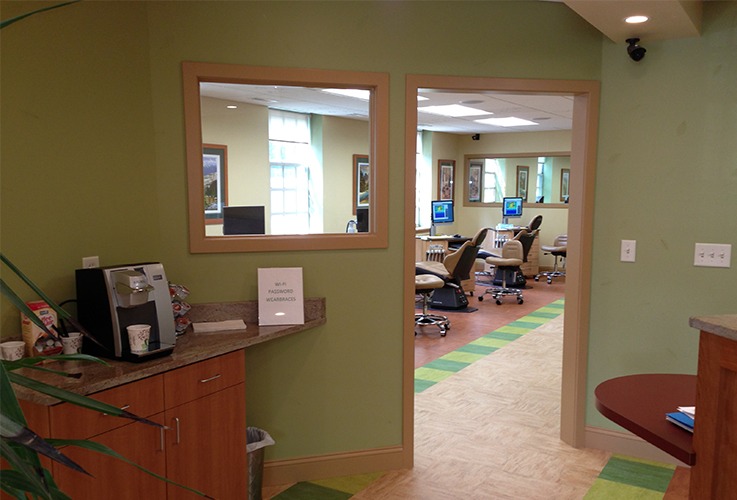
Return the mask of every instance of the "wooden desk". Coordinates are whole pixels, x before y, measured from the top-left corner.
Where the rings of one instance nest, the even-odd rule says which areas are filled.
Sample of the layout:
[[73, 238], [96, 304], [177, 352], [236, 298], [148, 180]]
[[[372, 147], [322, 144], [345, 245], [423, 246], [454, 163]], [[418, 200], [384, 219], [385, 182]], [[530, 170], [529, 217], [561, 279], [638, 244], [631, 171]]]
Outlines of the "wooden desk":
[[596, 408], [606, 417], [669, 454], [689, 465], [693, 465], [696, 461], [692, 434], [665, 420], [665, 413], [676, 411], [677, 406], [694, 406], [696, 402], [696, 376], [677, 374], [639, 374], [615, 378], [599, 384], [595, 390]]

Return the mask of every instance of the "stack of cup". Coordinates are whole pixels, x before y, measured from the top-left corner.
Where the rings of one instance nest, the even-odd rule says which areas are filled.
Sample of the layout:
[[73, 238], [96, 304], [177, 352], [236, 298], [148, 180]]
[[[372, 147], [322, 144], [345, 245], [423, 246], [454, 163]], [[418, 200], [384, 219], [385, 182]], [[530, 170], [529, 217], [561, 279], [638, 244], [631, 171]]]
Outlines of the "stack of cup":
[[12, 361], [21, 359], [23, 357], [25, 349], [25, 343], [22, 341], [7, 341], [0, 344], [0, 351], [3, 360]]

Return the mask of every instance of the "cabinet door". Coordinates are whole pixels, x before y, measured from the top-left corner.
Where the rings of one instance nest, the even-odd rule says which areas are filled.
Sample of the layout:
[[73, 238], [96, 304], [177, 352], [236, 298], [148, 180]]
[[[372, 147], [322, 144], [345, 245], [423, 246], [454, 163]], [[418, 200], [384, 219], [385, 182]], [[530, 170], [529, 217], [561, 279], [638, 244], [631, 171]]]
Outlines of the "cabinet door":
[[[60, 489], [75, 500], [124, 499], [136, 500], [147, 499], [163, 499], [166, 495], [166, 483], [143, 472], [135, 467], [117, 459], [79, 448], [73, 447], [65, 447], [64, 452], [91, 474], [93, 477], [83, 475], [57, 463], [53, 464], [53, 474]], [[99, 435], [91, 439], [112, 448], [116, 452], [151, 471], [163, 476], [165, 475], [166, 463], [164, 455], [162, 429], [139, 423], [132, 423]], [[164, 418], [163, 413], [149, 418], [154, 421], [163, 424]]]
[[[166, 421], [171, 430], [167, 431], [167, 472], [170, 479], [200, 491], [218, 500], [239, 499], [247, 498], [247, 468], [245, 402], [245, 385], [241, 383], [166, 411]], [[175, 486], [168, 485], [169, 499], [194, 499], [199, 497]]]

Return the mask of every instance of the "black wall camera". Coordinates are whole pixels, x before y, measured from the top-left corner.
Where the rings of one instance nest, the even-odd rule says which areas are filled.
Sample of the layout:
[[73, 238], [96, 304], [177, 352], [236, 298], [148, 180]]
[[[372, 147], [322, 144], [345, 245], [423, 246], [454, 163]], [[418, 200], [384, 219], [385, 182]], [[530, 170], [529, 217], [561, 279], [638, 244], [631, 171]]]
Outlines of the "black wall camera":
[[640, 40], [639, 38], [629, 38], [625, 40], [627, 44], [628, 42], [627, 53], [631, 59], [637, 62], [643, 59], [647, 50], [643, 47], [637, 45]]

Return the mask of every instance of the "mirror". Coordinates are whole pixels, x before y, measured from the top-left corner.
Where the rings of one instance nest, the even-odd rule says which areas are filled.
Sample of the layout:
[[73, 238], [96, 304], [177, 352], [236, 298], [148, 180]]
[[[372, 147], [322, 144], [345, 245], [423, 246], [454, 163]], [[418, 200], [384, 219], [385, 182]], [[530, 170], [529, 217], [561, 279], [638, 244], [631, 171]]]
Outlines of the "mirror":
[[495, 203], [499, 204], [504, 197], [522, 197], [526, 204], [560, 205], [568, 202], [568, 187], [570, 172], [570, 153], [526, 153], [500, 156], [490, 155], [465, 155], [467, 180], [465, 184], [464, 206], [490, 206]]
[[[388, 240], [388, 74], [378, 73], [260, 67], [207, 63], [183, 62], [183, 81], [188, 183], [190, 250], [195, 253], [356, 248], [385, 248]], [[346, 231], [358, 227], [357, 233]]]

